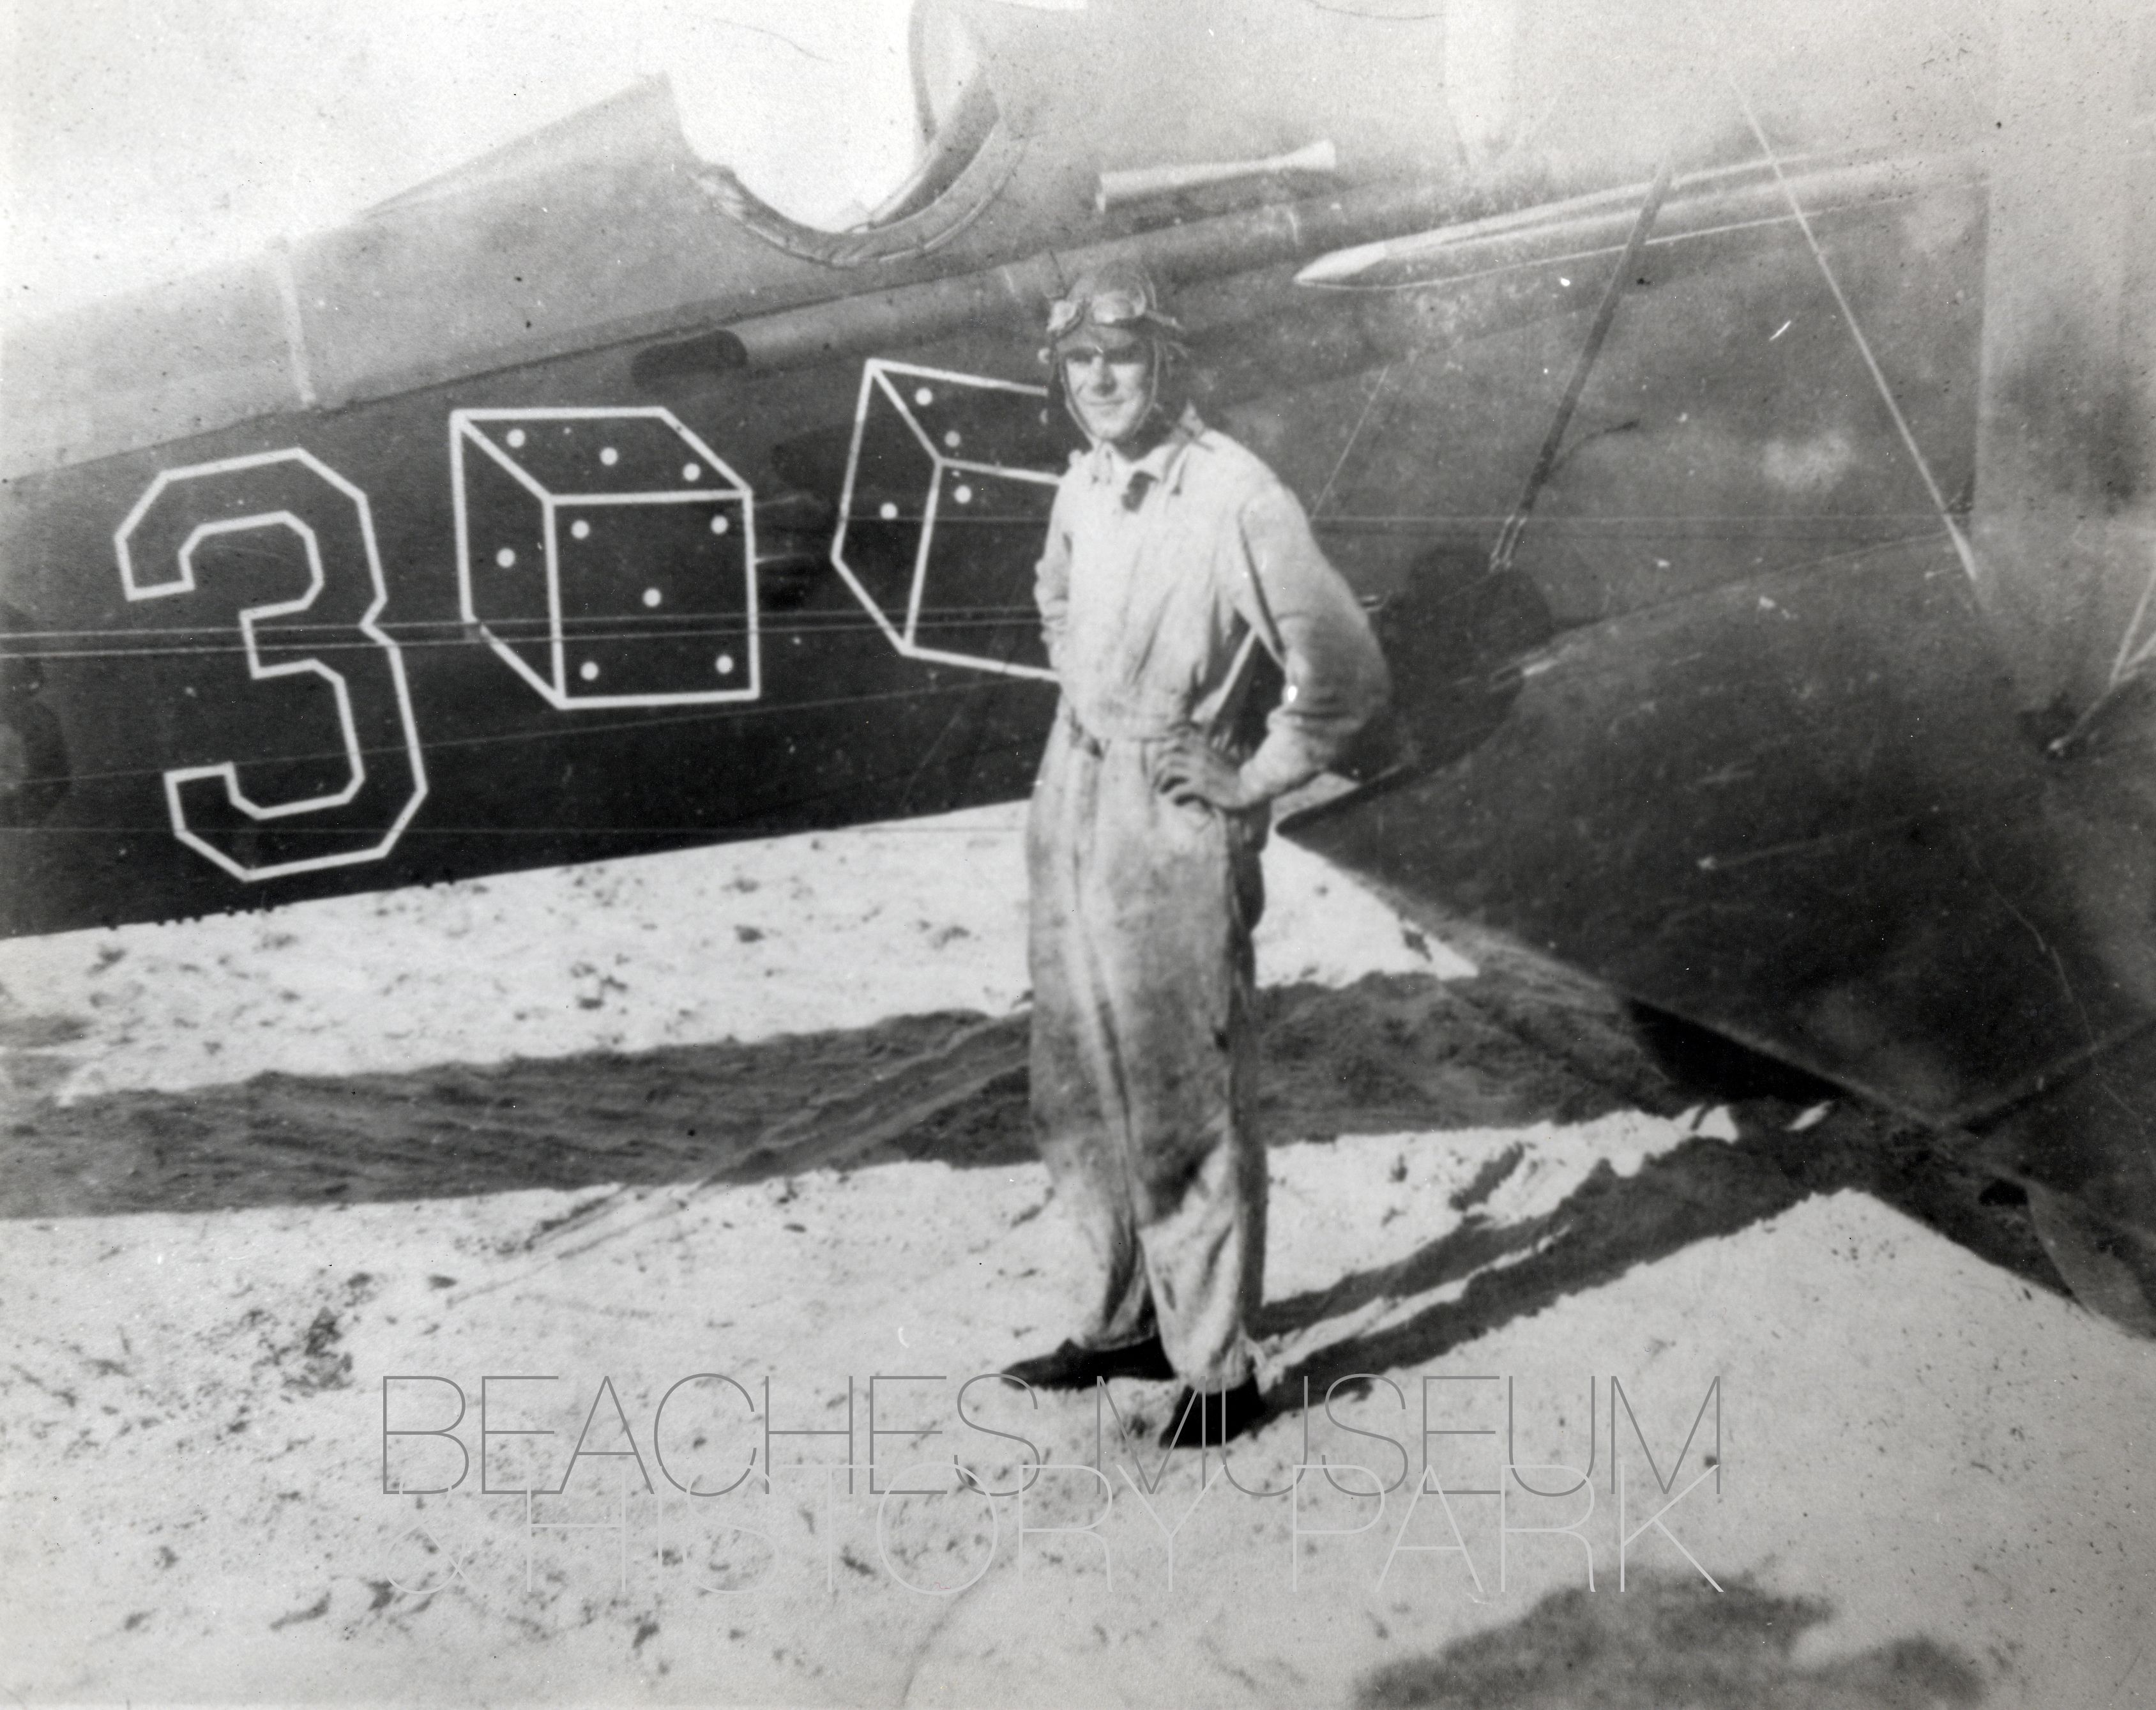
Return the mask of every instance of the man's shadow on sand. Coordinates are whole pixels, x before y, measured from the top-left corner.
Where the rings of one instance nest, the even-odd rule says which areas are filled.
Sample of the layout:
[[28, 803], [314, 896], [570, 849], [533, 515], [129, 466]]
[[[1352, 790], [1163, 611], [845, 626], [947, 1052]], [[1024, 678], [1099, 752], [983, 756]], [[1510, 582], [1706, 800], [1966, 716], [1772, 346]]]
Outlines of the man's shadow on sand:
[[1327, 1322], [1352, 1318], [1385, 1300], [1406, 1302], [1465, 1280], [1458, 1293], [1394, 1322], [1321, 1345], [1289, 1365], [1270, 1398], [1280, 1404], [1347, 1375], [1423, 1366], [1494, 1329], [1707, 1239], [1728, 1235], [1776, 1216], [1810, 1196], [1851, 1190], [1867, 1193], [2038, 1287], [2063, 1292], [2026, 1219], [2021, 1198], [1958, 1164], [1917, 1132], [1897, 1128], [1870, 1112], [1839, 1107], [1801, 1132], [1791, 1127], [1803, 1107], [1764, 1098], [1731, 1107], [1737, 1139], [1695, 1137], [1647, 1160], [1629, 1177], [1601, 1163], [1554, 1209], [1506, 1224], [1483, 1220], [1471, 1206], [1498, 1185], [1518, 1148], [1499, 1155], [1454, 1203], [1468, 1214], [1455, 1227], [1394, 1263], [1347, 1273], [1326, 1287], [1267, 1302], [1257, 1327], [1265, 1336], [1314, 1339]]
[[[1460, 995], [1498, 1024], [1521, 1031], [1545, 1062], [1554, 1060], [1609, 1096], [1601, 1107], [1559, 1091], [1550, 1119], [1576, 1122], [1616, 1107], [1675, 1117], [1713, 1100], [1727, 1112], [1734, 1139], [1700, 1135], [1646, 1160], [1629, 1177], [1601, 1163], [1553, 1209], [1505, 1223], [1480, 1212], [1522, 1160], [1517, 1143], [1486, 1160], [1475, 1179], [1450, 1196], [1460, 1221], [1399, 1261], [1344, 1274], [1324, 1288], [1267, 1302], [1258, 1321], [1260, 1334], [1317, 1346], [1291, 1360], [1268, 1399], [1278, 1405], [1351, 1374], [1420, 1366], [1502, 1326], [1707, 1239], [1732, 1235], [1820, 1194], [1865, 1192], [2036, 1287], [2066, 1292], [2029, 1220], [2025, 1194], [1959, 1162], [1939, 1137], [1837, 1096], [1832, 1087], [1656, 1012], [1626, 1012], [1591, 988], [1564, 983], [1534, 992], [1524, 1007], [1517, 978], [1468, 983]], [[1322, 1326], [1464, 1282], [1450, 1297], [1368, 1331], [1322, 1343]]]

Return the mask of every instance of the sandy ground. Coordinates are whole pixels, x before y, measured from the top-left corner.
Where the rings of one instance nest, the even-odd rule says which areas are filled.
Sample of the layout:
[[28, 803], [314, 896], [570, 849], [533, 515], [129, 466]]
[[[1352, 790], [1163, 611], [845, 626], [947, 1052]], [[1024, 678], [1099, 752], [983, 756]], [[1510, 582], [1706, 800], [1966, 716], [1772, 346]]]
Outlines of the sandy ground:
[[2129, 1707], [2156, 1691], [2156, 1353], [2061, 1296], [2017, 1209], [1926, 1143], [1859, 1110], [1764, 1098], [1710, 1107], [1644, 1060], [1599, 993], [1485, 944], [1435, 942], [1294, 850], [1275, 849], [1263, 943], [1274, 1223], [1264, 1342], [1271, 1421], [1227, 1457], [1156, 1451], [1167, 1386], [1031, 1399], [975, 1376], [1056, 1338], [1075, 1254], [1024, 1137], [1023, 901], [1014, 809], [0, 947], [0, 1059], [6, 1069], [0, 1372], [0, 1687], [18, 1699], [683, 1700], [731, 1703]]

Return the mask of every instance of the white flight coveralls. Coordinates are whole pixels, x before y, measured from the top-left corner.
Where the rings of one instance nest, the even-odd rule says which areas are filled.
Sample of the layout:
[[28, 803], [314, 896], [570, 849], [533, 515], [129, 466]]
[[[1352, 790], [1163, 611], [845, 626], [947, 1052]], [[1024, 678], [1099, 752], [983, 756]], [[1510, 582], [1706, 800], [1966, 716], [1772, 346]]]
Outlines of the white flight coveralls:
[[[1036, 1135], [1059, 1196], [1073, 1211], [1097, 1261], [1096, 1285], [1074, 1340], [1088, 1349], [1118, 1349], [1158, 1333], [1177, 1372], [1199, 1394], [1235, 1389], [1253, 1374], [1247, 1329], [1261, 1301], [1267, 1169], [1255, 1119], [1255, 976], [1251, 934], [1264, 903], [1259, 855], [1270, 824], [1270, 798], [1322, 771], [1387, 698], [1386, 668], [1358, 599], [1319, 551], [1299, 502], [1258, 458], [1186, 410], [1175, 429], [1132, 465], [1102, 444], [1076, 458], [1059, 485], [1035, 586], [1048, 650], [1064, 696], [1038, 774], [1028, 828], [1032, 988], [1031, 1099]], [[1245, 672], [1233, 668], [1252, 632], [1284, 670], [1286, 689], [1243, 774], [1267, 803], [1238, 813], [1173, 802], [1155, 787], [1163, 741], [1194, 732], [1222, 743]]]

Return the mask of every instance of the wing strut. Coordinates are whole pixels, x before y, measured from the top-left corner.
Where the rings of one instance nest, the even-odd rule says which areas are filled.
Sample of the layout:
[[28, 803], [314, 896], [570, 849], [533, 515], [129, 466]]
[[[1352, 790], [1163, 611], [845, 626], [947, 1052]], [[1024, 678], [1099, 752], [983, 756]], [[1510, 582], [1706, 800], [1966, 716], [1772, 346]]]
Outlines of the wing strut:
[[1674, 157], [1665, 156], [1643, 200], [1620, 257], [1603, 294], [1566, 389], [1519, 500], [1502, 526], [1490, 558], [1490, 573], [1496, 576], [1510, 569], [1529, 512], [1555, 467], [1564, 436], [1614, 317], [1619, 300], [1630, 278], [1673, 179]]

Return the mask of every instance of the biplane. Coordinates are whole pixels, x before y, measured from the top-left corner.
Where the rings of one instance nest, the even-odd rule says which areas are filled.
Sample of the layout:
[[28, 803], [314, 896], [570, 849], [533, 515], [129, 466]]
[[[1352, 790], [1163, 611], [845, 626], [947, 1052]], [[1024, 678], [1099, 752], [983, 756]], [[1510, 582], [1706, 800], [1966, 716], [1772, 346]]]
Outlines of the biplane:
[[690, 146], [657, 80], [301, 241], [22, 331], [8, 343], [0, 578], [0, 932], [55, 933], [945, 810], [1024, 794], [1054, 703], [1029, 591], [1049, 495], [1077, 439], [1044, 386], [1043, 311], [1089, 263], [1134, 255], [1170, 284], [1193, 339], [1201, 407], [1299, 490], [1327, 549], [1376, 609], [1399, 691], [1389, 729], [1283, 826], [1416, 917], [1475, 922], [1584, 968], [1630, 999], [1664, 1041], [1702, 1029], [1925, 1122], [2026, 1190], [2051, 1251], [2085, 1298], [2146, 1331], [2156, 1268], [2156, 28], [2133, 7], [1874, 3], [1753, 14], [1708, 0], [1252, 0], [1229, 5], [921, 0], [911, 33], [921, 146], [911, 175], [845, 230], [803, 223]]

